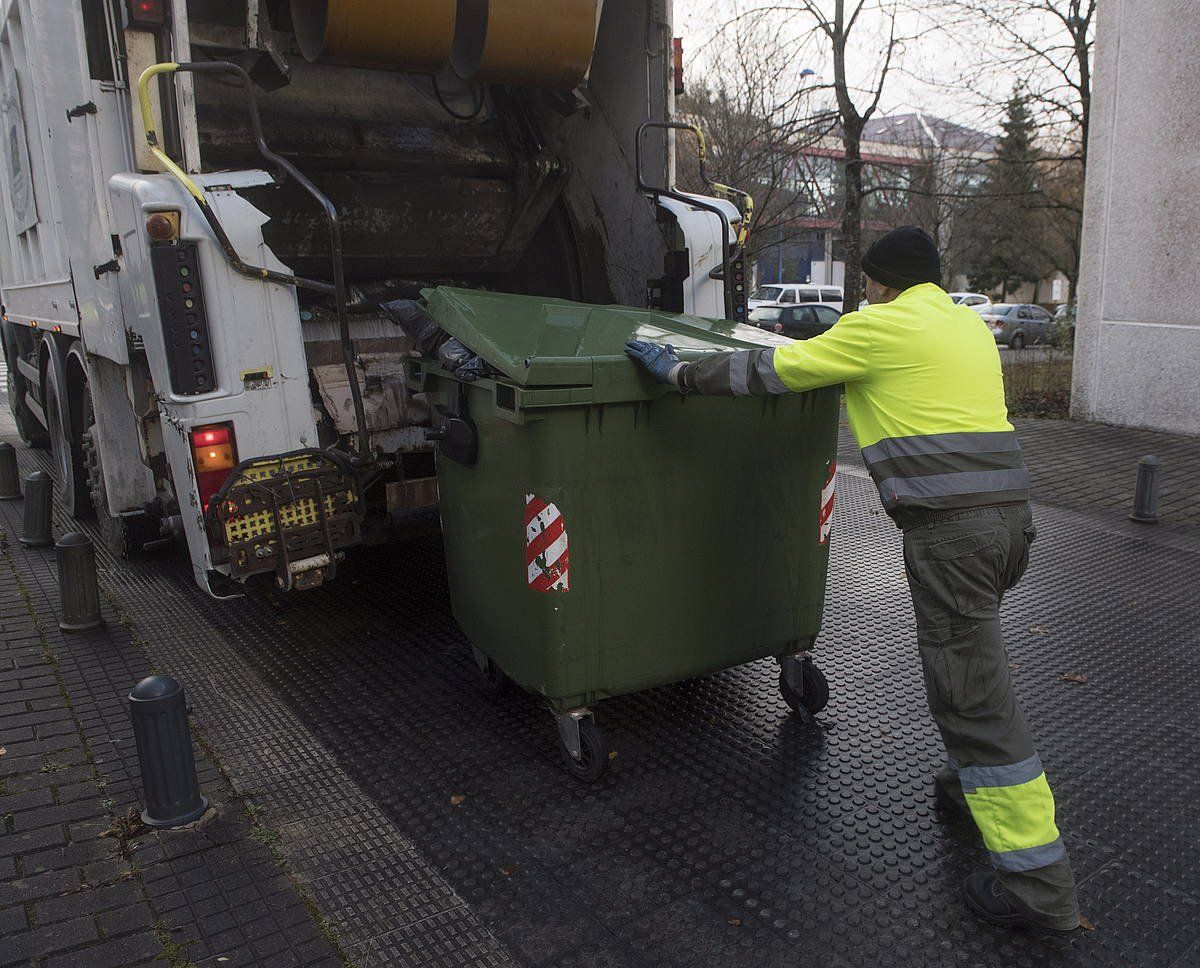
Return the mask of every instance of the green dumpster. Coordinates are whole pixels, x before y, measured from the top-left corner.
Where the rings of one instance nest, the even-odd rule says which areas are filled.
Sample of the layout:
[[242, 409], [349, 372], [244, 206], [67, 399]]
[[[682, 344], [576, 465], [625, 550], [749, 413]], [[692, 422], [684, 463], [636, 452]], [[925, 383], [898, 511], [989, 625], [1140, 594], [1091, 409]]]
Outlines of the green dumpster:
[[500, 375], [463, 384], [427, 359], [417, 364], [415, 378], [439, 412], [437, 476], [453, 615], [471, 641], [485, 679], [495, 688], [510, 680], [546, 698], [558, 719], [564, 762], [577, 777], [596, 779], [610, 757], [588, 707], [599, 701], [772, 656], [780, 658], [783, 696], [802, 713], [818, 711], [828, 698], [827, 686], [807, 654], [820, 628], [827, 567], [839, 398], [836, 387], [793, 396], [728, 398], [685, 396], [656, 384], [623, 355], [629, 336], [672, 343], [685, 361], [713, 351], [786, 343], [784, 338], [744, 325], [636, 309], [440, 287], [426, 292], [427, 308], [439, 325], [488, 362]]

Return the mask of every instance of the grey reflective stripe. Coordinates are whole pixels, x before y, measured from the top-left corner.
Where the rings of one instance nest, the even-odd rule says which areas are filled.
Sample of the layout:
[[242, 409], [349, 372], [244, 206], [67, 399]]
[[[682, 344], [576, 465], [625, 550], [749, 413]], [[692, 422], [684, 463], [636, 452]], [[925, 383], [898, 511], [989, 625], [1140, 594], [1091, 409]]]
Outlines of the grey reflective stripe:
[[952, 473], [910, 478], [892, 477], [880, 482], [878, 486], [886, 507], [893, 507], [905, 498], [932, 499], [973, 494], [987, 494], [1028, 490], [1032, 482], [1028, 470], [1023, 466], [1019, 468], [973, 472]]
[[966, 432], [926, 435], [884, 439], [863, 449], [864, 459], [868, 465], [882, 460], [934, 454], [965, 454], [1019, 452], [1020, 448], [1017, 436], [1013, 431], [993, 432]]
[[749, 395], [749, 374], [751, 363], [751, 351], [738, 351], [730, 355], [730, 387], [734, 395]]
[[756, 367], [756, 371], [769, 394], [780, 394], [792, 392], [783, 382], [776, 371], [773, 358], [774, 349], [762, 352], [758, 356]]
[[1066, 858], [1066, 853], [1061, 837], [1052, 842], [1039, 846], [1003, 852], [989, 852], [992, 865], [999, 870], [1011, 872], [1028, 871], [1047, 867]]
[[972, 793], [980, 787], [990, 788], [1016, 786], [1036, 779], [1043, 774], [1043, 768], [1037, 753], [1017, 763], [995, 766], [984, 766], [976, 765], [959, 768], [959, 777], [965, 793]]

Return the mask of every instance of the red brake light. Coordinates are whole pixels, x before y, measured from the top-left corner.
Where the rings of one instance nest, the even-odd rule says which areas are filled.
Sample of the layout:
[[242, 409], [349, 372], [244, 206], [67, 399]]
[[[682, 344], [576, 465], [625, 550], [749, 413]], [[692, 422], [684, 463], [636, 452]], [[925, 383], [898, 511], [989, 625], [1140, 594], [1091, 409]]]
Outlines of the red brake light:
[[202, 507], [205, 513], [212, 498], [226, 481], [230, 472], [237, 464], [236, 443], [232, 423], [194, 428], [190, 433], [190, 440], [194, 472]]
[[209, 446], [219, 444], [226, 444], [230, 442], [230, 432], [228, 426], [221, 426], [192, 432], [193, 447], [200, 446]]
[[165, 0], [128, 0], [128, 9], [130, 25], [136, 27], [161, 27], [166, 25], [166, 7]]

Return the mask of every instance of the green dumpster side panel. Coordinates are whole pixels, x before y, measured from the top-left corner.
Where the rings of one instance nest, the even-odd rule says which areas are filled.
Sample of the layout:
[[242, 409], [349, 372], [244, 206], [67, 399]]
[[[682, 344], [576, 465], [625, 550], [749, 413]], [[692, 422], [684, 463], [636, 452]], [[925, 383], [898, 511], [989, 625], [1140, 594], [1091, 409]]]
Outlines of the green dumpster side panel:
[[[467, 467], [438, 454], [441, 512], [454, 616], [470, 640], [517, 682], [563, 709], [810, 647], [820, 628], [829, 548], [819, 539], [822, 497], [836, 453], [838, 389], [764, 398], [711, 398], [648, 390], [631, 361], [613, 356], [597, 369], [624, 370], [628, 401], [536, 406], [515, 415], [507, 404], [516, 379], [461, 384], [427, 367], [424, 388], [452, 410], [461, 396], [479, 432], [479, 461]], [[670, 321], [673, 341], [703, 352], [743, 342], [735, 337], [657, 313], [578, 306], [576, 318], [600, 320], [599, 328], [575, 342], [577, 352], [621, 346], [629, 332]], [[568, 588], [540, 592], [536, 581], [550, 561], [527, 562], [526, 503], [531, 499], [555, 507], [564, 524]], [[533, 337], [494, 336], [487, 346], [464, 330], [454, 333], [504, 373], [536, 371], [519, 354]], [[495, 329], [477, 300], [471, 300], [481, 336]], [[526, 298], [526, 313], [535, 321], [543, 306], [560, 302]], [[441, 324], [447, 311], [437, 290], [428, 304]], [[507, 312], [523, 297], [503, 297]], [[613, 316], [625, 321], [614, 331], [607, 329]], [[538, 340], [538, 349], [565, 335]], [[508, 317], [495, 325], [518, 329]], [[492, 355], [502, 343], [510, 355]], [[449, 294], [458, 313], [460, 294]]]

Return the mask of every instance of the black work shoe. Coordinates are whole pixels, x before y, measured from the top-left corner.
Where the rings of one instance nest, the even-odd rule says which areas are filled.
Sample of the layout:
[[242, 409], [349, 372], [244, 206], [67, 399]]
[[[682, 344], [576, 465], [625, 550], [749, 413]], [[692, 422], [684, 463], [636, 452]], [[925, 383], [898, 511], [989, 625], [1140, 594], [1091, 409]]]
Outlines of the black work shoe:
[[1069, 936], [1079, 929], [1079, 923], [1065, 928], [1060, 920], [1053, 919], [1032, 909], [1004, 887], [999, 878], [994, 872], [980, 870], [970, 875], [965, 881], [964, 892], [967, 905], [983, 919], [997, 925], [1026, 928], [1050, 933], [1060, 936]]

